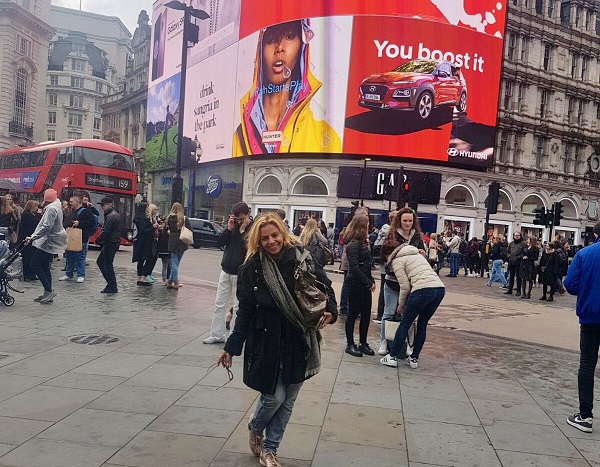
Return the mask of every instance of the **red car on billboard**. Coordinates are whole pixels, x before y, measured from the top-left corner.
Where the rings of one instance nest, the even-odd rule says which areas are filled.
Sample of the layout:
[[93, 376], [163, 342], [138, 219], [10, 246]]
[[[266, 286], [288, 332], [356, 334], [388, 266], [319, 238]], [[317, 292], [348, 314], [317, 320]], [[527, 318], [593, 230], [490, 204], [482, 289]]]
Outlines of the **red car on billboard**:
[[424, 60], [420, 59], [407, 62], [391, 71], [373, 74], [363, 80], [360, 85], [358, 105], [371, 109], [413, 110], [423, 122], [431, 116], [433, 109], [442, 106], [456, 107], [459, 112], [465, 112], [467, 100], [467, 86], [459, 67], [449, 62], [441, 60]]

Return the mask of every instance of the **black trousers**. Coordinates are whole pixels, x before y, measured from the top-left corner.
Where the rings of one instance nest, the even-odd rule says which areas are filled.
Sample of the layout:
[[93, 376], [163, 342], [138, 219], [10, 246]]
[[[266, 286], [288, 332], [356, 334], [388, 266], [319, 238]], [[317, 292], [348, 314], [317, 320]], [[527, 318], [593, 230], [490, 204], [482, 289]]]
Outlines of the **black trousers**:
[[521, 290], [520, 264], [512, 265], [509, 264], [509, 278], [508, 291], [513, 291], [515, 284], [515, 277], [516, 279], [516, 290], [519, 291]]
[[113, 291], [117, 291], [117, 283], [113, 264], [115, 255], [120, 245], [116, 243], [107, 243], [102, 246], [102, 248], [96, 262], [103, 276], [107, 283], [106, 289]]
[[348, 293], [348, 301], [349, 307], [348, 314], [345, 325], [346, 336], [348, 345], [354, 345], [354, 330], [355, 322], [360, 314], [359, 333], [359, 340], [361, 344], [367, 343], [367, 337], [370, 320], [372, 303], [372, 292], [361, 283], [346, 279], [346, 289]]
[[23, 268], [23, 279], [33, 280], [37, 279], [37, 278], [31, 267], [31, 261], [34, 251], [34, 247], [31, 245], [26, 245], [21, 252]]
[[578, 373], [578, 385], [580, 413], [582, 418], [593, 417], [593, 405], [594, 377], [600, 345], [600, 324], [580, 324], [580, 363]]
[[32, 270], [40, 280], [46, 292], [52, 292], [52, 278], [50, 268], [54, 255], [43, 251], [32, 246], [33, 252], [30, 265]]

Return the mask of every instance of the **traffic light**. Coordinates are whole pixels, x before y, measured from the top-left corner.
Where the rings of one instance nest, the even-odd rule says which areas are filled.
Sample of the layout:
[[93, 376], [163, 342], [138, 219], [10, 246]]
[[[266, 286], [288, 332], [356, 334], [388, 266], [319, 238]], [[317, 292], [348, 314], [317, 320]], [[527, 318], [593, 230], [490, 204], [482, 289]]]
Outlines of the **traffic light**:
[[563, 213], [564, 211], [563, 206], [561, 202], [555, 202], [553, 212], [554, 210], [554, 226], [560, 226], [560, 222], [563, 217]]
[[548, 220], [548, 216], [545, 208], [543, 207], [541, 208], [537, 208], [532, 211], [534, 212], [536, 216], [532, 223], [536, 225], [547, 226]]
[[411, 183], [406, 180], [401, 184], [401, 193], [400, 198], [401, 196], [401, 201], [405, 202], [409, 202], [411, 198], [410, 188], [411, 188], [410, 184]]
[[497, 214], [497, 208], [499, 200], [499, 195], [500, 183], [496, 182], [492, 182], [489, 187], [488, 191], [487, 206], [487, 210], [488, 214]]
[[412, 201], [408, 203], [408, 207], [415, 213], [417, 213], [418, 207], [418, 202]]

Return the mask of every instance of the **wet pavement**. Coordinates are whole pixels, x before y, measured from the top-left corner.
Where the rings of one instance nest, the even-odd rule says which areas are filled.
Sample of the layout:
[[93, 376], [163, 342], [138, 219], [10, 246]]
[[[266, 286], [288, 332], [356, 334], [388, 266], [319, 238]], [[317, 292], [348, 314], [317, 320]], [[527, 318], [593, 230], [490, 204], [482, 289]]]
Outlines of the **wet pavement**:
[[[242, 385], [240, 358], [234, 358], [232, 382], [223, 369], [212, 367], [222, 347], [201, 344], [208, 334], [216, 288], [191, 277], [182, 278], [185, 286], [176, 292], [157, 285], [150, 288], [136, 287], [132, 268], [118, 267], [119, 294], [110, 296], [98, 293], [104, 284], [92, 262], [85, 284], [55, 281], [58, 296], [52, 305], [39, 305], [31, 300], [40, 293], [40, 285], [25, 283], [26, 294], [15, 294], [16, 305], [0, 309], [0, 466], [204, 466], [223, 467], [260, 465], [248, 448], [246, 424], [258, 394]], [[460, 278], [447, 282], [448, 294], [428, 330], [428, 338], [416, 371], [403, 364], [397, 370], [380, 365], [377, 357], [354, 358], [344, 353], [343, 319], [325, 330], [322, 372], [304, 384], [279, 452], [283, 466], [572, 466], [600, 465], [600, 430], [588, 435], [566, 425], [565, 418], [577, 409], [577, 324], [572, 310], [574, 298], [565, 296], [550, 304], [504, 296], [500, 289], [483, 287], [483, 278]], [[376, 348], [378, 330], [371, 324], [370, 343]], [[543, 323], [554, 323], [555, 337]], [[530, 338], [517, 340], [507, 337], [521, 334]], [[61, 275], [55, 266], [54, 277]]]

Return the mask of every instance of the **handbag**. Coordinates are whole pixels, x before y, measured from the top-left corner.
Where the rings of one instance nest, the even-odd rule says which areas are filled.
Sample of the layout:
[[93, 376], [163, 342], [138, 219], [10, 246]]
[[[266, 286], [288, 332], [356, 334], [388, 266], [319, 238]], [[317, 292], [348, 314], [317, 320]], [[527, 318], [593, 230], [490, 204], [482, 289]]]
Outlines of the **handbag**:
[[66, 251], [80, 252], [83, 249], [82, 244], [82, 229], [70, 227], [66, 229], [67, 236], [67, 240]]
[[318, 242], [318, 248], [320, 248], [322, 253], [323, 263], [323, 264], [327, 264], [333, 261], [334, 257], [334, 253], [333, 253], [332, 249], [320, 242]]
[[[402, 316], [396, 313], [393, 318], [384, 320], [385, 325], [384, 328], [384, 338], [389, 341], [393, 341], [400, 324]], [[402, 346], [399, 358], [404, 358], [409, 355], [408, 348], [413, 348], [416, 334], [416, 327], [417, 319], [411, 325], [408, 331], [406, 339]]]
[[296, 266], [294, 291], [300, 309], [304, 318], [307, 327], [317, 327], [326, 310], [328, 295], [317, 286], [318, 282], [313, 274], [309, 272], [306, 259], [310, 253], [305, 249], [301, 255]]
[[189, 229], [184, 224], [181, 229], [179, 239], [181, 241], [186, 245], [190, 245], [194, 243], [193, 236], [193, 232]]

